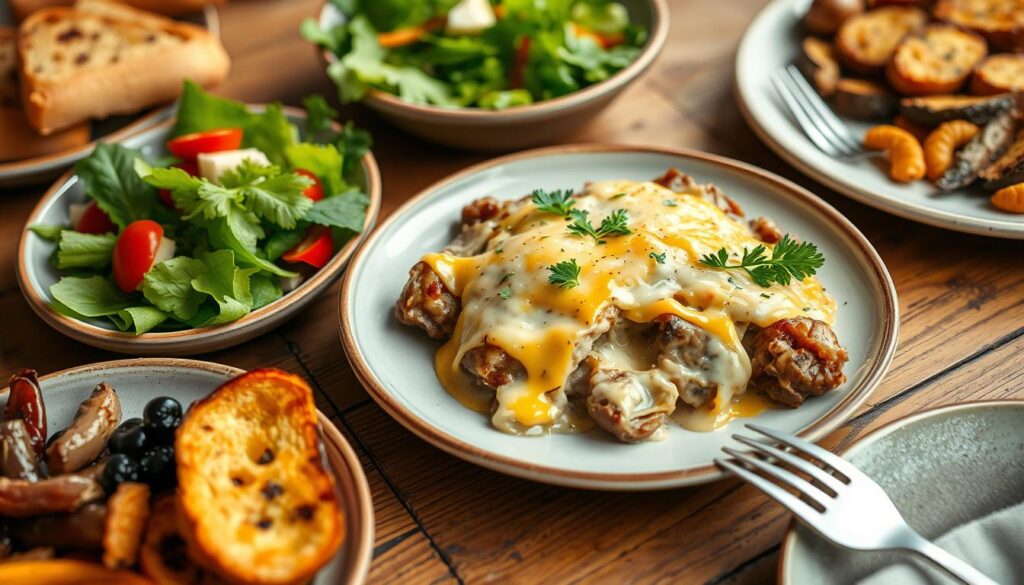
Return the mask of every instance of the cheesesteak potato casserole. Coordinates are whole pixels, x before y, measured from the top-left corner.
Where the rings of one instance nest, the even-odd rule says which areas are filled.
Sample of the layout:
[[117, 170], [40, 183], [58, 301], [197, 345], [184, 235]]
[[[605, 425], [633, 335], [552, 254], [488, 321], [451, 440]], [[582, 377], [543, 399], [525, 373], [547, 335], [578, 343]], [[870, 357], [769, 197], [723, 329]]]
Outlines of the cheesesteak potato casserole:
[[459, 235], [440, 252], [427, 254], [413, 268], [395, 309], [399, 321], [421, 328], [432, 338], [448, 340], [436, 353], [435, 369], [443, 387], [465, 406], [490, 414], [494, 427], [507, 433], [523, 435], [584, 431], [596, 425], [625, 442], [663, 439], [670, 416], [690, 430], [712, 431], [737, 416], [755, 415], [773, 401], [792, 408], [843, 383], [847, 353], [833, 332], [836, 305], [813, 274], [825, 261], [814, 245], [785, 236], [767, 217], [746, 222], [741, 207], [713, 185], [702, 185], [673, 168], [662, 177], [650, 182], [612, 181], [588, 184], [583, 192], [537, 190], [523, 199], [501, 202], [486, 196], [463, 208]]

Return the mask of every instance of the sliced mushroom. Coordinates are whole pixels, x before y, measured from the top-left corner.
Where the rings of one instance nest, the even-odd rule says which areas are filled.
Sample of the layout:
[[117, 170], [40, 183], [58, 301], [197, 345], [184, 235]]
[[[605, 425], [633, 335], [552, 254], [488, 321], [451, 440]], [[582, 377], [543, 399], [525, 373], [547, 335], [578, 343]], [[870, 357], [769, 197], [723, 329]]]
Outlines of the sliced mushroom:
[[15, 419], [0, 423], [0, 475], [13, 479], [17, 479], [29, 481], [38, 481], [39, 475], [38, 458], [34, 450], [31, 436], [23, 419]]
[[106, 383], [101, 383], [93, 391], [89, 398], [82, 402], [72, 422], [61, 436], [46, 449], [46, 462], [49, 473], [55, 475], [79, 470], [95, 460], [105, 448], [109, 438], [116, 429], [121, 419], [121, 406], [115, 390]]
[[100, 484], [91, 479], [74, 475], [65, 475], [34, 482], [0, 477], [0, 516], [21, 518], [45, 514], [73, 512], [87, 503], [101, 499], [104, 495], [104, 491]]
[[51, 514], [23, 519], [12, 523], [11, 534], [23, 545], [34, 547], [54, 547], [62, 549], [69, 548], [81, 550], [101, 550], [107, 507], [101, 503], [91, 503], [70, 514]]

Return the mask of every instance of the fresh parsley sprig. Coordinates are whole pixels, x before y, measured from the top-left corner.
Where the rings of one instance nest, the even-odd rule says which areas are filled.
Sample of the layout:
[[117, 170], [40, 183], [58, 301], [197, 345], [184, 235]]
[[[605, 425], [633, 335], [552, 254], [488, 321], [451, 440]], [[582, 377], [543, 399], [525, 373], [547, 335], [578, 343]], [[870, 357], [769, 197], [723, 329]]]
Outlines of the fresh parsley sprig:
[[582, 268], [576, 263], [575, 259], [571, 259], [567, 261], [563, 261], [548, 267], [548, 269], [551, 273], [548, 279], [549, 283], [564, 289], [568, 289], [573, 288], [579, 285], [579, 276]]
[[570, 234], [581, 236], [588, 236], [594, 239], [597, 244], [605, 243], [604, 237], [619, 235], [628, 235], [632, 233], [628, 225], [628, 215], [624, 209], [620, 209], [605, 217], [596, 229], [590, 221], [586, 211], [573, 209], [570, 213], [573, 220], [567, 229]]
[[572, 197], [572, 189], [548, 191], [541, 189], [533, 190], [531, 197], [532, 201], [540, 211], [549, 213], [563, 217], [569, 217], [571, 210], [577, 201]]
[[788, 285], [794, 278], [800, 280], [812, 275], [824, 264], [824, 257], [813, 243], [794, 241], [787, 233], [775, 246], [768, 257], [765, 245], [758, 245], [751, 249], [744, 248], [739, 264], [728, 264], [729, 254], [724, 247], [713, 254], [704, 255], [701, 259], [701, 263], [712, 268], [728, 270], [738, 269], [746, 271], [753, 281], [761, 287], [768, 288], [774, 283]]

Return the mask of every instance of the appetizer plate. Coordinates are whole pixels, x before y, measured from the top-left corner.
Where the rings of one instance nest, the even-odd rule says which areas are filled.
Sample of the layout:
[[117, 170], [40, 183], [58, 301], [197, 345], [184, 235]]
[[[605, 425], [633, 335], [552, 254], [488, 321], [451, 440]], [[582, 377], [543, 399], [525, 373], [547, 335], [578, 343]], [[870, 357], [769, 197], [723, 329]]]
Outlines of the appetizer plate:
[[[362, 232], [346, 243], [325, 266], [280, 299], [225, 325], [168, 332], [152, 332], [139, 335], [118, 331], [108, 322], [100, 320], [81, 321], [62, 314], [52, 308], [50, 287], [60, 279], [59, 273], [49, 260], [55, 245], [33, 233], [27, 227], [36, 224], [68, 224], [69, 204], [85, 200], [84, 188], [71, 169], [46, 192], [29, 217], [20, 240], [17, 269], [19, 286], [32, 309], [47, 323], [62, 333], [84, 343], [112, 351], [137, 355], [189, 355], [217, 350], [237, 344], [259, 335], [283, 323], [311, 302], [339, 278], [354, 251], [365, 238], [375, 222], [381, 203], [381, 181], [378, 167], [372, 153], [367, 153], [363, 159], [358, 179], [359, 185], [370, 199]], [[125, 146], [140, 149], [146, 154], [162, 154], [171, 128], [171, 120], [122, 142]], [[305, 113], [295, 108], [285, 108], [286, 116], [301, 127], [305, 119]]]
[[[1001, 212], [990, 205], [988, 195], [981, 191], [968, 189], [945, 194], [926, 182], [904, 185], [893, 183], [875, 157], [848, 159], [834, 158], [820, 151], [804, 134], [772, 86], [770, 76], [780, 68], [793, 63], [805, 34], [800, 28], [800, 20], [810, 4], [810, 0], [774, 0], [761, 11], [747, 30], [738, 50], [736, 65], [736, 93], [741, 111], [752, 129], [775, 153], [810, 177], [858, 201], [912, 220], [957, 231], [1005, 238], [1024, 239], [1024, 216]], [[849, 127], [855, 136], [862, 136], [872, 124], [849, 121]]]
[[[213, 363], [192, 360], [151, 358], [104, 362], [70, 369], [40, 377], [41, 388], [45, 397], [48, 425], [51, 429], [65, 428], [72, 420], [80, 402], [86, 398], [98, 383], [107, 382], [117, 390], [125, 419], [140, 416], [146, 403], [157, 396], [169, 396], [176, 399], [186, 408], [193, 402], [206, 396], [223, 383], [243, 373], [240, 369]], [[315, 585], [364, 583], [371, 562], [374, 536], [373, 508], [368, 484], [357, 456], [338, 430], [323, 414], [319, 413], [321, 435], [327, 460], [334, 477], [344, 515], [345, 534], [343, 543], [336, 556], [313, 580]], [[6, 403], [7, 388], [0, 389], [0, 406]]]
[[692, 433], [672, 424], [666, 441], [625, 445], [598, 431], [574, 435], [555, 434], [538, 438], [510, 436], [493, 428], [487, 418], [462, 406], [441, 387], [433, 369], [434, 353], [440, 345], [418, 330], [398, 323], [392, 311], [407, 278], [407, 272], [424, 253], [441, 249], [453, 235], [462, 206], [479, 197], [491, 194], [500, 199], [519, 198], [536, 188], [580, 188], [585, 182], [612, 179], [650, 180], [674, 166], [703, 183], [714, 183], [739, 202], [751, 217], [770, 216], [784, 229], [817, 244], [827, 260], [818, 276], [838, 303], [836, 333], [848, 349], [847, 384], [794, 410], [770, 410], [757, 417], [758, 423], [818, 439], [840, 425], [866, 399], [886, 371], [895, 350], [898, 324], [896, 293], [884, 264], [861, 233], [830, 206], [797, 185], [744, 163], [691, 151], [634, 146], [580, 145], [539, 149], [504, 157], [469, 168], [431, 186], [398, 210], [375, 232], [357, 254], [343, 284], [340, 311], [342, 340], [355, 372], [377, 402], [404, 426], [434, 445], [464, 459], [504, 473], [555, 484], [596, 489], [641, 490], [705, 483], [723, 476], [712, 462], [742, 418], [712, 433]]
[[[91, 153], [97, 140], [112, 143], [124, 142], [128, 138], [171, 118], [174, 111], [174, 105], [160, 108], [150, 109], [131, 115], [113, 116], [104, 120], [91, 122], [91, 141], [87, 144], [51, 154], [13, 161], [0, 161], [0, 188], [6, 188], [41, 183], [54, 178], [64, 169]], [[204, 8], [202, 13], [193, 18], [187, 19], [207, 28], [214, 36], [219, 37], [219, 16], [215, 6], [208, 4]], [[9, 6], [4, 1], [0, 15], [0, 26], [11, 25], [13, 21]]]
[[[1021, 502], [1024, 491], [1024, 428], [1020, 423], [1024, 416], [1024, 401], [1003, 400], [956, 404], [915, 414], [888, 424], [858, 440], [842, 454], [882, 486], [911, 525], [926, 537], [933, 539], [960, 525]], [[779, 582], [786, 584], [817, 583], [853, 583], [889, 565], [907, 559], [906, 554], [850, 551], [831, 544], [801, 525], [793, 523], [783, 543], [779, 566]]]
[[[631, 21], [645, 26], [649, 32], [649, 38], [635, 61], [608, 79], [567, 95], [525, 106], [499, 110], [444, 107], [409, 103], [394, 95], [380, 90], [370, 90], [363, 100], [365, 104], [405, 131], [424, 139], [453, 147], [485, 151], [507, 151], [550, 143], [590, 120], [649, 68], [663, 47], [669, 32], [669, 11], [665, 0], [620, 0], [629, 12]], [[321, 27], [328, 28], [344, 21], [344, 16], [332, 1], [323, 3], [319, 17]], [[338, 59], [328, 51], [321, 51], [322, 58], [328, 65]]]

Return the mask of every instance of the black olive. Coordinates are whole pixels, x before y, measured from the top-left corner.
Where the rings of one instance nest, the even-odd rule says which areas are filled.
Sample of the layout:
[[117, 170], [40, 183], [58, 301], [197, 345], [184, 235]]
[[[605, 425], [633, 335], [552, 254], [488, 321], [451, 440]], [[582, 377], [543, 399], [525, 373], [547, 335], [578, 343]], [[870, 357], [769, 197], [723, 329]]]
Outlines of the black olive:
[[175, 429], [182, 421], [182, 409], [179, 402], [169, 397], [158, 397], [148, 402], [144, 410], [144, 425], [152, 439], [161, 444], [168, 445], [173, 443]]
[[173, 487], [177, 481], [174, 449], [169, 446], [158, 446], [146, 452], [140, 460], [141, 474], [144, 481], [155, 489], [161, 489]]
[[115, 431], [109, 440], [108, 447], [112, 453], [123, 453], [137, 458], [142, 455], [148, 445], [146, 432], [141, 418], [133, 418], [123, 422]]
[[139, 480], [140, 470], [140, 464], [126, 454], [118, 453], [110, 456], [107, 460], [101, 479], [101, 483], [107, 494], [113, 494], [119, 484], [125, 482], [135, 482]]

